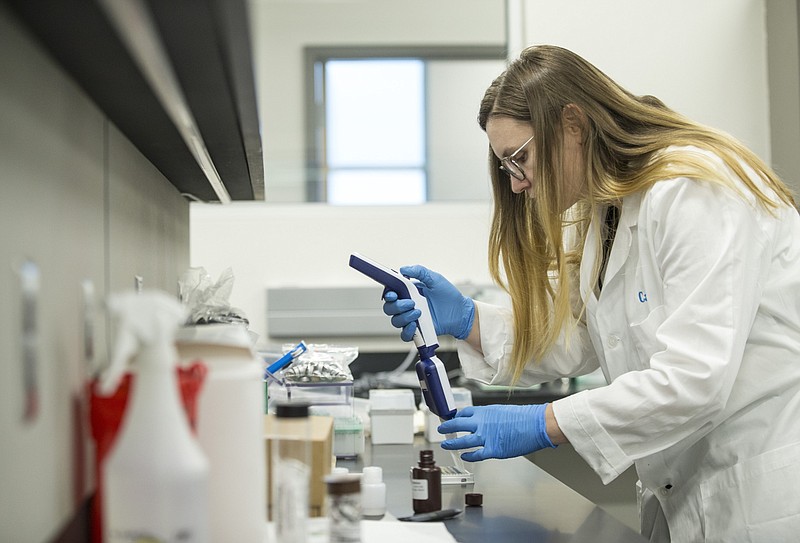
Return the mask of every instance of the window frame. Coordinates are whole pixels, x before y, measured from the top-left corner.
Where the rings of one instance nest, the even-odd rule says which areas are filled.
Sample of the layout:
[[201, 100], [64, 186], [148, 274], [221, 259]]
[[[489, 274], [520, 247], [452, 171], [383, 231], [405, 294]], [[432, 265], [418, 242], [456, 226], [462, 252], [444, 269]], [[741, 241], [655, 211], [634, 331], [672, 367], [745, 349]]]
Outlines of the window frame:
[[[464, 45], [448, 46], [433, 45], [429, 46], [312, 46], [304, 48], [305, 91], [306, 191], [306, 202], [327, 202], [327, 173], [325, 139], [326, 127], [324, 84], [324, 63], [330, 60], [395, 59], [418, 59], [424, 62], [438, 60], [505, 60], [507, 56], [506, 48], [502, 46], [484, 46]], [[427, 163], [428, 149], [425, 153], [425, 168], [427, 185]], [[425, 123], [426, 143], [428, 127]], [[423, 93], [427, 96], [427, 87]]]

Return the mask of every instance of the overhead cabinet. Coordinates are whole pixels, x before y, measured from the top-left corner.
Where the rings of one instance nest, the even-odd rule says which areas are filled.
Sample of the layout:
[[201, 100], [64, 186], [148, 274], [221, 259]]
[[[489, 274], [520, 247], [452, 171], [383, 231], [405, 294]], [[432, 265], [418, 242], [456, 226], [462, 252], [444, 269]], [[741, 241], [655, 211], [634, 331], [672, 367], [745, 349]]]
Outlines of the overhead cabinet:
[[250, 38], [247, 3], [243, 0], [169, 0], [5, 0], [29, 30], [77, 82], [109, 118], [182, 194], [204, 201], [264, 200], [264, 177]]

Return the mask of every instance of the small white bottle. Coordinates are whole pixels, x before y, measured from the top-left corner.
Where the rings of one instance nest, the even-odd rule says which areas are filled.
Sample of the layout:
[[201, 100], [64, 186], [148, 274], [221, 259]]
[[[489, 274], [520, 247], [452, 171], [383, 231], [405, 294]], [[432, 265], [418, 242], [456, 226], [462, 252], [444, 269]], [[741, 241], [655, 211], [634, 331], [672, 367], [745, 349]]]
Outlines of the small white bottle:
[[175, 365], [178, 358], [174, 343], [175, 332], [185, 319], [184, 308], [173, 298], [163, 292], [145, 291], [138, 294], [133, 293], [111, 296], [108, 309], [117, 317], [117, 339], [111, 363], [101, 382], [100, 392], [113, 393], [131, 355], [136, 369], [130, 398], [118, 437], [104, 464], [104, 542], [109, 543], [129, 543], [137, 541], [176, 541], [191, 543], [208, 541], [208, 463], [192, 433], [180, 400]]
[[361, 488], [362, 514], [366, 517], [382, 517], [386, 512], [386, 486], [382, 479], [382, 468], [377, 466], [369, 466], [363, 468], [361, 480]]

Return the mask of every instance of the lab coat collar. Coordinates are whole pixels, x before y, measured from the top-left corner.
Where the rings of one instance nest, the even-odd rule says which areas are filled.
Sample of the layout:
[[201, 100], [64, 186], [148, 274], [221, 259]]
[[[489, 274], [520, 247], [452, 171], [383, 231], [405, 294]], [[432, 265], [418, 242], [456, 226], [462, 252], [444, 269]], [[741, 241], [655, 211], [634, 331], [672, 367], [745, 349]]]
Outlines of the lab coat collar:
[[[636, 193], [623, 198], [621, 215], [619, 221], [615, 238], [606, 268], [604, 280], [605, 285], [611, 283], [622, 267], [628, 256], [633, 238], [632, 232], [638, 223], [639, 211], [642, 197], [642, 193]], [[595, 300], [597, 296], [596, 284], [592, 284], [592, 276], [598, 256], [597, 251], [597, 235], [598, 227], [604, 219], [607, 207], [600, 206], [593, 210], [591, 222], [587, 233], [583, 252], [580, 279], [580, 285], [582, 298], [587, 301]]]

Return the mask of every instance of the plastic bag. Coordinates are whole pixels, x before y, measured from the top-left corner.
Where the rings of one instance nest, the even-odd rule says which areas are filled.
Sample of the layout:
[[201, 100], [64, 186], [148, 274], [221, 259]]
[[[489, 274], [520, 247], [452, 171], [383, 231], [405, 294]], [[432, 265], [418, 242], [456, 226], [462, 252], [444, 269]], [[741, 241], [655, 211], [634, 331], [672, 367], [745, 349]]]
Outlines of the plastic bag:
[[[358, 347], [322, 344], [308, 344], [306, 352], [299, 356], [296, 362], [283, 372], [283, 377], [287, 382], [300, 383], [308, 383], [352, 381], [353, 377], [349, 365], [358, 357]], [[284, 350], [294, 348], [291, 344], [283, 345]]]
[[231, 307], [229, 300], [233, 288], [234, 276], [231, 268], [225, 269], [215, 283], [203, 267], [194, 267], [188, 269], [179, 280], [179, 291], [181, 300], [187, 307], [190, 313], [186, 324], [235, 323], [242, 323], [249, 326], [249, 322], [242, 310]]

